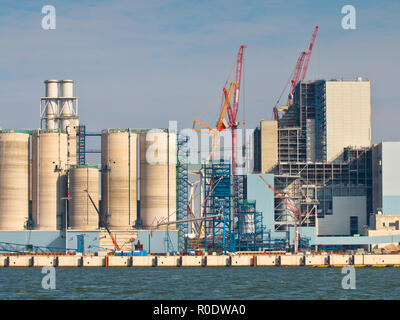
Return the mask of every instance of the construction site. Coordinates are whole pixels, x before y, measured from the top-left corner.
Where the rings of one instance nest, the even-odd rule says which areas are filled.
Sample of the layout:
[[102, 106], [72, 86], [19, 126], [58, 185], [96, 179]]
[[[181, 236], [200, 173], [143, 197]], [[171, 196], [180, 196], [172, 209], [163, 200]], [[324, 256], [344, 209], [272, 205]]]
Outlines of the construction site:
[[[400, 266], [400, 171], [396, 161], [400, 156], [400, 141], [371, 144], [371, 102], [370, 81], [357, 75], [351, 80], [327, 79], [307, 80], [306, 76], [318, 32], [316, 25], [306, 51], [302, 51], [275, 105], [267, 108], [272, 115], [271, 120], [262, 120], [250, 134], [243, 133], [244, 122], [239, 121], [241, 83], [246, 45], [241, 45], [235, 58], [233, 68], [221, 92], [221, 105], [212, 107], [219, 113], [216, 124], [205, 124], [198, 116], [193, 122], [193, 128], [180, 130], [174, 121], [165, 128], [109, 128], [96, 132], [88, 131], [78, 112], [78, 99], [74, 94], [74, 80], [45, 80], [44, 96], [40, 98], [40, 129], [0, 129], [0, 266], [221, 266], [293, 265], [338, 266], [349, 264], [361, 266]], [[198, 148], [198, 135], [206, 136], [210, 143], [206, 149]], [[88, 137], [95, 141], [97, 149], [87, 148]], [[98, 162], [88, 163], [89, 154], [99, 158]], [[265, 110], [260, 110], [260, 118], [266, 115]]]

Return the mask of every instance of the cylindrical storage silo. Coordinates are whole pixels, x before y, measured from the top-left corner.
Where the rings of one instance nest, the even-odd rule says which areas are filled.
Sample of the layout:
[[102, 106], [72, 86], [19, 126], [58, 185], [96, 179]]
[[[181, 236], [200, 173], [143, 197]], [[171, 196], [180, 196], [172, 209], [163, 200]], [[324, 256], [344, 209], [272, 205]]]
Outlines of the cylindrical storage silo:
[[[158, 222], [176, 221], [176, 154], [177, 150], [175, 133], [161, 132], [150, 132], [140, 134], [140, 215], [141, 221], [144, 227], [156, 226]], [[170, 228], [175, 228], [173, 224]]]
[[34, 228], [38, 230], [54, 230], [61, 229], [65, 224], [65, 218], [66, 200], [61, 198], [67, 197], [67, 179], [66, 170], [68, 155], [68, 145], [67, 134], [48, 130], [33, 132], [32, 139], [32, 216], [34, 222]]
[[[56, 129], [58, 128], [58, 124], [56, 119], [59, 111], [57, 101], [52, 99], [50, 99], [46, 101], [47, 106], [46, 107], [46, 118], [47, 116], [46, 127], [48, 129]], [[58, 96], [58, 85], [59, 81], [57, 80], [46, 80], [45, 83], [46, 97], [53, 98], [57, 98]]]
[[129, 130], [117, 129], [111, 130], [103, 130], [101, 138], [102, 186], [102, 213], [105, 217], [110, 229], [130, 229], [136, 224], [137, 212], [137, 134]]
[[77, 166], [79, 167], [74, 167], [69, 170], [69, 195], [71, 199], [70, 201], [69, 214], [69, 222], [68, 226], [72, 229], [83, 230], [93, 230], [98, 229], [99, 223], [99, 217], [95, 208], [90, 200], [86, 191], [86, 189], [98, 209], [99, 207], [99, 171], [97, 167], [83, 166]]
[[74, 81], [72, 80], [61, 80], [60, 83], [60, 97], [68, 99], [62, 99], [61, 102], [61, 108], [60, 112], [61, 122], [60, 126], [61, 130], [66, 131], [68, 126], [70, 125], [70, 119], [73, 115], [73, 85]]
[[19, 231], [24, 230], [29, 214], [29, 134], [24, 133], [0, 132], [0, 230], [12, 230]]

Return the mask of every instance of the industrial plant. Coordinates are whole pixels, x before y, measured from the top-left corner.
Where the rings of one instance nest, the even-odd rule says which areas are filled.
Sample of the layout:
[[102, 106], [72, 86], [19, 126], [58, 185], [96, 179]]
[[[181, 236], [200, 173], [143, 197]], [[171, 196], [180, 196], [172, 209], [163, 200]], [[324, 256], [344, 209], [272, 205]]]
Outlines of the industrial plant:
[[[358, 76], [351, 80], [333, 79], [305, 80], [318, 30], [316, 26], [307, 51], [301, 53], [288, 83], [275, 106], [271, 106], [272, 120], [261, 120], [244, 145], [238, 117], [243, 64], [246, 46], [240, 46], [234, 65], [235, 73], [222, 90], [222, 100], [216, 125], [205, 125], [199, 118], [195, 119], [190, 134], [177, 128], [106, 128], [99, 132], [88, 132], [78, 113], [78, 99], [74, 94], [74, 80], [45, 80], [45, 96], [40, 98], [40, 129], [4, 129], [0, 131], [0, 252], [8, 255], [177, 256], [211, 256], [243, 254], [265, 255], [294, 253], [355, 252], [400, 253], [400, 171], [396, 160], [400, 158], [400, 141], [371, 144], [371, 105], [370, 80]], [[206, 134], [212, 142], [205, 158], [192, 162], [193, 143], [197, 133]], [[220, 157], [222, 132], [230, 139], [229, 157]], [[99, 150], [88, 150], [86, 143], [88, 136], [98, 140]], [[98, 153], [101, 164], [87, 162], [87, 153]], [[244, 153], [244, 166], [238, 163]]]

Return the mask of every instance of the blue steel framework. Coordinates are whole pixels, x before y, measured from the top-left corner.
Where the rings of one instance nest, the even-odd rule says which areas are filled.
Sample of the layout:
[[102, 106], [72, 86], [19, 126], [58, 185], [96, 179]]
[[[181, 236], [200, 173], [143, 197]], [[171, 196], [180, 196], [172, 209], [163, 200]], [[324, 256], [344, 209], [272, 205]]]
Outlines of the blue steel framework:
[[[237, 205], [239, 201], [242, 201], [247, 199], [247, 180], [245, 175], [238, 175], [234, 176], [234, 189], [233, 200], [235, 203], [234, 209], [235, 207], [234, 217], [237, 218], [239, 210], [238, 209], [238, 205]], [[237, 224], [235, 224], [235, 226], [234, 230], [237, 231]]]
[[265, 246], [263, 231], [263, 218], [262, 213], [256, 211], [256, 201], [245, 200], [241, 200], [237, 202], [238, 209], [237, 222], [237, 226], [236, 250], [241, 251], [256, 251], [263, 250]]
[[325, 81], [317, 81], [315, 84], [315, 118], [316, 140], [316, 144], [315, 148], [316, 152], [316, 161], [321, 162], [326, 161], [326, 148], [327, 144], [326, 129], [326, 90]]
[[86, 162], [86, 157], [85, 159], [86, 153], [86, 145], [85, 147], [86, 139], [86, 126], [84, 125], [79, 125], [77, 135], [78, 144], [77, 147], [77, 163], [80, 165], [84, 165]]
[[87, 150], [86, 147], [86, 137], [90, 136], [93, 137], [101, 137], [101, 133], [97, 132], [94, 132], [90, 133], [86, 132], [86, 126], [84, 125], [80, 125], [78, 126], [77, 137], [77, 164], [80, 165], [85, 165], [86, 163], [86, 153], [101, 153], [101, 151], [99, 150]]
[[[177, 209], [176, 214], [177, 220], [181, 220], [188, 219], [188, 194], [189, 190], [188, 177], [188, 138], [189, 137], [177, 134], [177, 154], [176, 177], [177, 181], [176, 186], [176, 207]], [[189, 230], [189, 222], [177, 224], [178, 230], [178, 251], [180, 252], [185, 251], [186, 247], [185, 239], [185, 235], [187, 235]]]
[[235, 192], [234, 196], [234, 200], [236, 204], [235, 209], [235, 222], [234, 226], [235, 249], [239, 251], [258, 251], [262, 250], [269, 251], [285, 250], [288, 246], [287, 239], [271, 239], [270, 234], [265, 232], [265, 227], [263, 221], [263, 212], [256, 212], [256, 201], [252, 199], [248, 199], [247, 192], [247, 179], [246, 175], [236, 175], [234, 181], [234, 188]]
[[231, 165], [223, 162], [203, 165], [204, 173], [205, 210], [204, 211], [205, 217], [217, 214], [221, 214], [224, 216], [222, 217], [204, 221], [205, 250], [214, 252], [219, 251], [235, 251], [233, 238], [233, 234], [231, 228], [231, 208], [232, 194], [231, 171]]
[[299, 248], [305, 250], [310, 250], [311, 246], [310, 247], [310, 242], [311, 238], [307, 237], [299, 237]]
[[233, 200], [235, 204], [234, 209], [233, 226], [233, 230], [234, 234], [233, 236], [235, 243], [236, 246], [237, 244], [240, 230], [239, 211], [239, 202], [247, 199], [247, 181], [246, 176], [242, 175], [237, 175], [233, 177], [234, 190], [233, 195]]

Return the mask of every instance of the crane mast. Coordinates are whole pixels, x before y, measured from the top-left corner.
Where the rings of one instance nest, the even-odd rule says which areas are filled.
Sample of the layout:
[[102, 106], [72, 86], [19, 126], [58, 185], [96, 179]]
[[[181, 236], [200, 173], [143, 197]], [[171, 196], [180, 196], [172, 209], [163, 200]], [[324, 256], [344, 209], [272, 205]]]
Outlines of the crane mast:
[[[215, 141], [212, 153], [213, 154], [216, 149], [218, 140], [218, 132], [229, 128], [231, 129], [232, 145], [231, 162], [232, 160], [231, 171], [232, 193], [234, 195], [236, 191], [235, 189], [234, 178], [236, 174], [237, 164], [237, 129], [239, 125], [237, 118], [239, 107], [242, 71], [243, 69], [243, 59], [244, 49], [248, 47], [245, 45], [241, 45], [235, 61], [236, 65], [236, 69], [235, 81], [230, 83], [229, 89], [226, 88], [230, 75], [228, 77], [223, 89], [223, 103], [220, 110], [220, 114], [217, 122], [216, 129], [213, 128], [195, 119], [193, 123], [193, 130], [199, 132], [203, 132], [204, 129], [199, 129], [195, 128], [196, 124], [201, 126], [207, 129], [207, 132], [214, 134]], [[231, 205], [232, 203], [231, 220], [233, 220], [235, 209], [235, 204], [232, 199]], [[230, 103], [230, 98], [233, 93], [233, 104]], [[226, 113], [228, 116], [227, 122], [225, 119]], [[232, 70], [235, 68], [235, 64], [234, 66]]]
[[316, 26], [310, 42], [309, 49], [307, 52], [307, 57], [304, 64], [303, 73], [301, 77], [301, 81], [304, 81], [308, 68], [308, 67], [311, 57], [312, 52], [317, 34], [319, 27], [320, 26]]
[[244, 50], [247, 46], [242, 44], [237, 55], [236, 66], [236, 76], [235, 80], [236, 84], [234, 94], [234, 98], [233, 107], [230, 111], [230, 105], [228, 106], [228, 110], [229, 126], [231, 127], [232, 137], [232, 176], [236, 176], [237, 158], [237, 133], [236, 131], [238, 126], [237, 117], [239, 106], [239, 102], [241, 83], [241, 78], [243, 63], [243, 54]]
[[[229, 126], [231, 127], [232, 145], [232, 157], [231, 155], [232, 165], [231, 171], [232, 179], [232, 193], [233, 195], [238, 191], [235, 188], [234, 178], [236, 174], [237, 162], [237, 128], [239, 124], [237, 120], [237, 116], [239, 107], [239, 102], [241, 83], [241, 79], [243, 64], [243, 57], [244, 49], [248, 47], [245, 45], [241, 45], [237, 56], [236, 63], [236, 76], [235, 80], [236, 84], [235, 88], [234, 97], [233, 108], [228, 104], [228, 110]], [[235, 201], [232, 201], [231, 222], [234, 219], [235, 207], [236, 206]], [[233, 229], [233, 222], [232, 227]]]
[[[312, 35], [308, 49], [308, 51], [302, 51], [296, 63], [295, 69], [293, 71], [290, 78], [291, 78], [290, 83], [291, 85], [288, 97], [287, 104], [279, 109], [282, 110], [286, 110], [293, 102], [293, 91], [299, 81], [303, 82], [306, 76], [306, 75], [311, 57], [312, 52], [316, 38], [319, 27], [320, 26], [316, 26]], [[279, 113], [277, 107], [283, 94], [287, 87], [288, 83], [287, 83], [273, 109], [273, 116], [274, 120], [279, 121]]]

